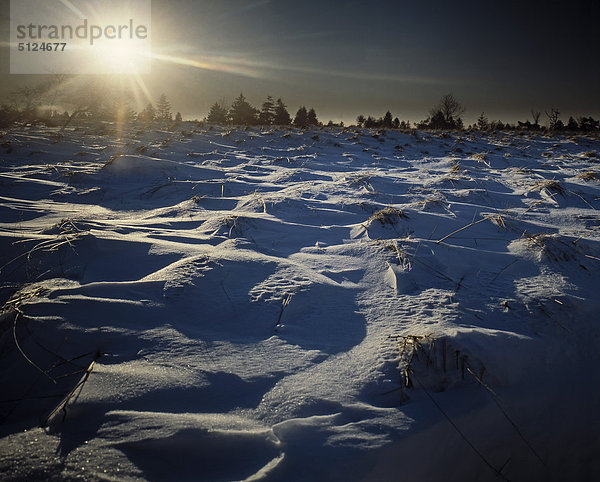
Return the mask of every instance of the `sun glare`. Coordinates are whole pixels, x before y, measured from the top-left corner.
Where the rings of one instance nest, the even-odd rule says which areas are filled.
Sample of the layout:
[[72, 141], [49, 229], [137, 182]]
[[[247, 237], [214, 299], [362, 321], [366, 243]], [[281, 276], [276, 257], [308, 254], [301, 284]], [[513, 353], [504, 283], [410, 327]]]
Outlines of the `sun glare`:
[[150, 53], [147, 44], [128, 40], [111, 40], [113, 41], [99, 43], [94, 50], [94, 55], [89, 62], [93, 62], [95, 67], [103, 71], [108, 74], [138, 74], [147, 72], [150, 59]]

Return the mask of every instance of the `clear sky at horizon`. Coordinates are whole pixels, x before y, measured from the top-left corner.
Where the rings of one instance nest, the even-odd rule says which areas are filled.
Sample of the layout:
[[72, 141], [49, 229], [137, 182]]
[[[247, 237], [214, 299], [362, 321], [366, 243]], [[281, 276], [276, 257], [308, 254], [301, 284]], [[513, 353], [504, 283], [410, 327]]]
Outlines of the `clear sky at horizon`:
[[[314, 106], [320, 119], [353, 121], [358, 114], [381, 116], [388, 109], [401, 119], [420, 121], [443, 94], [451, 92], [467, 107], [466, 120], [471, 123], [483, 110], [489, 118], [512, 122], [527, 119], [531, 108], [542, 111], [556, 106], [564, 116], [600, 115], [600, 47], [597, 39], [600, 22], [600, 2], [585, 0], [562, 2], [551, 0], [487, 2], [466, 1], [394, 2], [379, 0], [362, 1], [222, 0], [152, 0], [152, 46], [157, 57], [152, 64], [152, 74], [142, 77], [153, 97], [165, 92], [175, 108], [187, 117], [203, 117], [212, 103], [223, 98], [230, 101], [242, 91], [253, 105], [259, 106], [267, 95], [282, 97], [292, 113], [301, 105]], [[36, 79], [8, 74], [8, 49], [3, 46], [0, 61], [3, 97], [16, 85]], [[9, 1], [1, 0], [3, 41], [8, 41]]]

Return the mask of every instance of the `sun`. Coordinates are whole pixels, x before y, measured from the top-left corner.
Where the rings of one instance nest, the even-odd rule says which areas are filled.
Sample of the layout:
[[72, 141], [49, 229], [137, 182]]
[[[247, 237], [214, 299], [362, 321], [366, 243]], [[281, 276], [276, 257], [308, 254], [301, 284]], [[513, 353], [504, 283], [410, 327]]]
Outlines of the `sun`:
[[92, 54], [89, 60], [96, 70], [102, 73], [111, 74], [146, 74], [150, 73], [151, 54], [148, 42], [140, 42], [135, 40], [125, 39], [101, 41], [91, 49]]

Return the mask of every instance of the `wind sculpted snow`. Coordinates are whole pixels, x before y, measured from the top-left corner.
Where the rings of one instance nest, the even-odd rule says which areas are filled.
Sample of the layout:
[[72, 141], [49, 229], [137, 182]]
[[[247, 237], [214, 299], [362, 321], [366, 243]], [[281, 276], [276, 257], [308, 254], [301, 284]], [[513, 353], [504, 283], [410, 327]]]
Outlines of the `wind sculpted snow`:
[[3, 309], [0, 324], [0, 472], [3, 480], [54, 478], [96, 480], [473, 480], [592, 479], [598, 476], [598, 325], [600, 276], [599, 143], [597, 137], [465, 132], [448, 134], [344, 129], [225, 129], [186, 123], [172, 129], [112, 130], [114, 126], [73, 128], [62, 134], [56, 129], [27, 126], [2, 132], [0, 182], [0, 272]]

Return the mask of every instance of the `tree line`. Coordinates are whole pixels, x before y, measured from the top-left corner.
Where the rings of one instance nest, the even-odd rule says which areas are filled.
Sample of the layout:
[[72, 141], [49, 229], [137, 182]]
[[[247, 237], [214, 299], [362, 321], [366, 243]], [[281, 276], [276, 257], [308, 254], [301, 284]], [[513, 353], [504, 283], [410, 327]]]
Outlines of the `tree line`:
[[143, 110], [136, 112], [132, 107], [132, 96], [128, 91], [97, 82], [90, 82], [68, 90], [64, 90], [65, 76], [57, 75], [50, 80], [34, 86], [23, 85], [10, 93], [6, 102], [0, 105], [0, 126], [8, 126], [17, 122], [38, 123], [67, 127], [75, 118], [97, 121], [134, 122], [151, 122], [156, 121], [164, 123], [182, 122], [181, 113], [177, 112], [173, 116], [171, 103], [163, 92], [154, 102], [150, 98]]
[[225, 101], [217, 101], [211, 107], [205, 120], [209, 123], [219, 124], [244, 125], [248, 126], [257, 125], [272, 125], [283, 126], [294, 125], [295, 127], [304, 128], [311, 126], [320, 126], [314, 107], [307, 110], [306, 106], [301, 106], [292, 120], [290, 114], [281, 98], [275, 100], [269, 95], [263, 103], [261, 109], [257, 109], [250, 104], [241, 92], [229, 107]]
[[[0, 106], [0, 128], [19, 122], [36, 122], [66, 127], [76, 118], [122, 122], [147, 122], [175, 123], [183, 121], [179, 111], [173, 116], [171, 103], [163, 92], [155, 102], [150, 100], [142, 110], [137, 112], [133, 109], [131, 92], [114, 88], [98, 81], [90, 82], [67, 91], [63, 88], [67, 77], [58, 74], [49, 80], [35, 86], [21, 86], [10, 94], [7, 101]], [[394, 117], [389, 109], [382, 117], [358, 115], [356, 125], [363, 128], [442, 130], [517, 130], [582, 131], [587, 132], [600, 130], [600, 122], [591, 116], [571, 117], [564, 123], [560, 112], [555, 106], [543, 112], [547, 120], [545, 126], [540, 123], [542, 113], [534, 109], [530, 111], [531, 118], [512, 124], [494, 120], [490, 121], [483, 111], [474, 124], [466, 126], [463, 119], [466, 108], [452, 93], [443, 96], [430, 110], [427, 118], [412, 125], [409, 121]], [[229, 106], [224, 100], [214, 102], [203, 121], [215, 124], [252, 126], [256, 125], [275, 126], [294, 126], [300, 128], [323, 125], [318, 119], [314, 108], [299, 107], [294, 117], [290, 115], [286, 105], [280, 97], [276, 101], [270, 94], [259, 108], [252, 106], [241, 92]], [[60, 113], [58, 106], [68, 109]], [[343, 125], [330, 122], [326, 125]]]
[[[600, 130], [600, 121], [584, 116], [576, 118], [570, 116], [566, 124], [560, 119], [560, 111], [554, 107], [544, 111], [547, 118], [547, 123], [544, 127], [540, 123], [541, 112], [531, 109], [532, 121], [519, 121], [515, 124], [504, 123], [499, 120], [490, 121], [483, 111], [474, 124], [465, 126], [463, 119], [466, 109], [452, 93], [442, 96], [438, 103], [430, 110], [427, 118], [415, 124], [415, 128], [423, 130], [460, 130], [464, 129], [485, 131], [490, 130], [521, 130], [580, 131], [588, 132]], [[389, 109], [383, 117], [377, 118], [370, 116], [359, 115], [356, 120], [358, 126], [368, 128], [382, 128], [406, 130], [412, 127], [410, 121], [400, 121], [397, 117], [393, 119]]]

